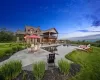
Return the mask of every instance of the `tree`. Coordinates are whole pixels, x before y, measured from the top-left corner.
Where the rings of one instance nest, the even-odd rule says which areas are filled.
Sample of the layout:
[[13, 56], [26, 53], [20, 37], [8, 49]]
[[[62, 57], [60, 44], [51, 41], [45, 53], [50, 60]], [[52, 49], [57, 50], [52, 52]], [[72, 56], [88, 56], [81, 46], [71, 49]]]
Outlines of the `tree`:
[[96, 42], [96, 43], [100, 43], [100, 40], [99, 40], [97, 41]]
[[15, 35], [14, 37], [14, 33], [10, 31], [5, 28], [0, 28], [0, 42], [7, 42], [14, 41]]

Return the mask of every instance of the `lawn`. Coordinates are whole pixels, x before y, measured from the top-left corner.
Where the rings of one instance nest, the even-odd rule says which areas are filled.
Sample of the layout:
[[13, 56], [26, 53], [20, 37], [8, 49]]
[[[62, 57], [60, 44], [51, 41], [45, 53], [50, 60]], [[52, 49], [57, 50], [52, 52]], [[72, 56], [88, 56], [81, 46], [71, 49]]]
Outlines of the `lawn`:
[[95, 47], [91, 47], [93, 48], [93, 51], [92, 52], [88, 52], [77, 50], [74, 51], [66, 55], [65, 57], [70, 60], [73, 61], [73, 62], [81, 65], [81, 70], [78, 74], [77, 72], [77, 75], [72, 78], [71, 80], [100, 80], [100, 48]]

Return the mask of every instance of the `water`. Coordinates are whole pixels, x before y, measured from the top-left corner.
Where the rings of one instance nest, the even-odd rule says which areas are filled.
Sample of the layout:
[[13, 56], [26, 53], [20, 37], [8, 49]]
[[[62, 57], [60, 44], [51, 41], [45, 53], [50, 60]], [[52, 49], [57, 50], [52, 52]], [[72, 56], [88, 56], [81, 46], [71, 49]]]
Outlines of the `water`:
[[61, 45], [59, 46], [55, 46], [43, 47], [43, 49], [49, 51], [49, 52], [58, 54], [59, 53], [64, 53], [65, 52], [66, 54], [67, 50], [65, 50], [69, 47], [65, 45]]
[[48, 50], [46, 51], [52, 52], [57, 51], [57, 47], [59, 46], [53, 46], [51, 47], [45, 47], [42, 49]]
[[55, 53], [56, 55], [56, 63], [59, 61], [57, 60], [64, 59], [67, 61], [72, 63], [73, 62], [65, 58], [65, 55], [70, 53], [71, 52], [76, 49], [76, 46], [70, 46], [62, 45], [60, 46], [56, 46], [48, 47], [44, 47], [43, 49], [48, 51], [52, 53]]

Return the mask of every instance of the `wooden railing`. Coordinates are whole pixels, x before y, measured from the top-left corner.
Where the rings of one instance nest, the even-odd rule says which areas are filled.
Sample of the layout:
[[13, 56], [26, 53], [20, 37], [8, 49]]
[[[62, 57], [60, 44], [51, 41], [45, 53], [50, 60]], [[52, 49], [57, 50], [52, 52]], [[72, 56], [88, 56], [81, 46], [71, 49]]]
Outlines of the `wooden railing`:
[[43, 35], [44, 38], [57, 38], [57, 36], [49, 35], [51, 36], [47, 35]]

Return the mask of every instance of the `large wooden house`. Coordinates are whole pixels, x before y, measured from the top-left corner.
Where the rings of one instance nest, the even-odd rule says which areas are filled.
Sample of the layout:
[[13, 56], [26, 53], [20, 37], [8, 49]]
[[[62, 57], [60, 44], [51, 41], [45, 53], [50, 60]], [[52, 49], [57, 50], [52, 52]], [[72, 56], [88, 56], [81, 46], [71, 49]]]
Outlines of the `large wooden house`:
[[53, 28], [46, 30], [41, 30], [40, 27], [35, 28], [35, 27], [30, 26], [26, 26], [24, 31], [17, 30], [16, 33], [17, 38], [17, 42], [24, 41], [25, 41], [24, 36], [27, 35], [36, 35], [40, 37], [39, 39], [31, 39], [26, 42], [29, 43], [33, 43], [31, 42], [36, 43], [36, 42], [43, 43], [55, 43], [57, 41], [58, 35], [58, 31], [54, 28]]

